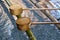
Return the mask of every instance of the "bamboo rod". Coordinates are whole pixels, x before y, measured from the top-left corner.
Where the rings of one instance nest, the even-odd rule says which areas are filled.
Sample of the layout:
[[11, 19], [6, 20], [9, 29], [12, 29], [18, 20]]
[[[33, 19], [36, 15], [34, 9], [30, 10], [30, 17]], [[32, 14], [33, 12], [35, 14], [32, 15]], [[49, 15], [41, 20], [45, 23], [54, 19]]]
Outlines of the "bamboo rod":
[[60, 22], [31, 22], [32, 25], [41, 24], [60, 24]]
[[60, 10], [60, 8], [24, 8], [26, 9], [22, 9], [25, 10]]
[[54, 8], [54, 4], [50, 1], [49, 2]]
[[11, 4], [11, 2], [9, 0], [5, 0], [9, 7]]

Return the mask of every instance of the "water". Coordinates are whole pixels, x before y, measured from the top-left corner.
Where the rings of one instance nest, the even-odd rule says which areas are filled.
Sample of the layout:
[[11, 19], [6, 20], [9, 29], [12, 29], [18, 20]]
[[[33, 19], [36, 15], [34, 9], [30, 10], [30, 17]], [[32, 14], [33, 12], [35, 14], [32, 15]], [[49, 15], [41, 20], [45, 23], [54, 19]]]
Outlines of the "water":
[[[60, 20], [60, 10], [55, 10], [51, 11], [51, 13], [55, 18]], [[60, 4], [59, 6], [60, 2], [59, 0], [53, 1], [55, 0], [53, 0], [50, 1], [54, 4], [54, 8], [60, 8]]]
[[4, 12], [2, 7], [0, 3], [0, 40], [4, 40], [10, 37], [11, 37], [11, 30], [14, 28], [12, 24], [7, 15], [8, 14], [4, 14], [6, 13]]
[[[1, 11], [0, 11], [0, 15], [1, 17], [0, 17], [0, 40], [29, 40], [26, 33], [25, 32], [23, 32], [16, 29], [16, 24], [11, 24], [15, 22], [13, 19], [9, 18], [10, 15], [8, 16], [9, 13], [6, 7], [4, 5], [2, 2], [0, 2], [2, 4], [2, 7], [0, 6], [0, 9]], [[45, 24], [45, 25], [35, 25], [35, 26], [33, 26], [33, 28], [30, 29], [33, 31], [34, 35], [36, 36], [37, 40], [60, 40], [60, 31], [57, 31], [58, 29], [56, 29], [56, 26], [52, 24], [49, 25], [49, 24]], [[27, 17], [30, 17], [32, 21], [35, 21], [36, 19], [38, 19], [38, 21], [44, 21], [44, 19], [42, 17], [37, 14], [37, 12], [34, 11], [30, 11], [29, 14], [27, 14], [28, 16]], [[23, 0], [25, 2], [25, 4], [28, 8], [32, 8], [33, 6], [32, 6], [33, 5], [28, 2], [29, 1]], [[29, 4], [27, 5], [27, 3]], [[13, 20], [12, 22], [11, 20]], [[30, 13], [30, 12], [32, 12]], [[13, 25], [15, 25], [13, 26]], [[27, 12], [26, 12], [27, 13]], [[12, 17], [12, 16], [11, 16]]]

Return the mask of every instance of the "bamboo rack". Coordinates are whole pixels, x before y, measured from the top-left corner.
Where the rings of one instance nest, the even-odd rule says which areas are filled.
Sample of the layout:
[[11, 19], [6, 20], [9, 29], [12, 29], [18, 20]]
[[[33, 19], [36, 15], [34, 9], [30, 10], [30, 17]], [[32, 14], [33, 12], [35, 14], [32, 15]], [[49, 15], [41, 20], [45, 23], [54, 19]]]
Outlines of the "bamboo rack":
[[[52, 16], [48, 10], [41, 10], [45, 16], [46, 15], [52, 22], [58, 22], [58, 20]], [[32, 4], [34, 4], [34, 7], [35, 6], [37, 7], [35, 8], [39, 8], [40, 6], [36, 4], [33, 3], [35, 2], [32, 2], [32, 0], [30, 0]], [[46, 6], [46, 3], [44, 2], [45, 5], [42, 6], [41, 7], [42, 8], [49, 8]], [[60, 29], [60, 25], [58, 24], [56, 24], [57, 28]], [[48, 11], [48, 12], [47, 13], [47, 11]]]
[[[52, 19], [53, 18], [54, 20], [52, 21], [55, 21], [55, 22], [31, 22], [31, 25], [42, 24], [60, 24], [60, 22], [56, 22], [57, 21], [55, 20], [52, 16], [52, 18], [50, 17]], [[25, 10], [60, 10], [60, 8], [24, 8], [26, 9], [22, 9]], [[31, 31], [32, 30], [30, 30], [26, 31], [26, 32], [30, 39], [30, 37], [33, 37], [29, 40], [36, 40], [36, 39]], [[10, 4], [9, 0], [5, 0], [10, 7], [11, 3]]]

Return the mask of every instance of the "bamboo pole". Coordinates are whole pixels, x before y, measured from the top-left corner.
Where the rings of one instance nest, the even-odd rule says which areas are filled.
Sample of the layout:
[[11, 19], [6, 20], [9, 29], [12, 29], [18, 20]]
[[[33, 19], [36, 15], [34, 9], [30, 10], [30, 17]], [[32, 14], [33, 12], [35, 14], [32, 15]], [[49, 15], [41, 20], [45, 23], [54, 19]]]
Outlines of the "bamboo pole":
[[31, 22], [32, 25], [41, 24], [60, 24], [60, 22]]
[[[30, 40], [36, 40], [36, 39], [31, 30], [30, 29], [24, 32], [28, 33], [27, 34]], [[10, 7], [11, 4], [9, 0], [5, 0]], [[19, 15], [17, 15], [17, 18], [21, 18], [21, 16]]]
[[24, 8], [26, 9], [22, 9], [25, 10], [60, 10], [60, 8]]
[[10, 1], [9, 0], [5, 0], [8, 5], [8, 6], [12, 5]]

